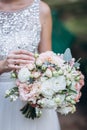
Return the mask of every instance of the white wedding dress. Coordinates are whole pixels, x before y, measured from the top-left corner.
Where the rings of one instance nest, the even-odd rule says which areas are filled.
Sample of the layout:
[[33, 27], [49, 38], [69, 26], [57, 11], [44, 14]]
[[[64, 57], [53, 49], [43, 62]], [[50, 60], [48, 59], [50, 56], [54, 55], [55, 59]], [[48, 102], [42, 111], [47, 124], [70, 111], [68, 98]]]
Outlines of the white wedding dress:
[[[12, 12], [0, 12], [0, 60], [2, 60], [7, 56], [10, 51], [20, 49], [24, 49], [29, 51], [34, 52], [38, 50], [38, 45], [40, 41], [41, 25], [40, 26], [39, 11], [39, 0], [34, 0], [33, 4], [30, 6], [25, 8], [18, 11]], [[14, 81], [10, 78], [10, 73], [2, 73], [4, 74], [0, 75], [0, 130], [60, 130], [60, 127], [59, 122], [57, 117], [57, 113], [53, 110], [43, 110], [43, 114], [42, 114], [41, 118], [32, 120], [33, 119], [28, 119], [24, 117], [25, 116], [21, 114], [20, 110], [24, 105], [24, 103], [22, 101], [18, 100], [14, 102], [10, 102], [9, 100], [4, 98], [6, 90], [15, 86], [15, 85]]]

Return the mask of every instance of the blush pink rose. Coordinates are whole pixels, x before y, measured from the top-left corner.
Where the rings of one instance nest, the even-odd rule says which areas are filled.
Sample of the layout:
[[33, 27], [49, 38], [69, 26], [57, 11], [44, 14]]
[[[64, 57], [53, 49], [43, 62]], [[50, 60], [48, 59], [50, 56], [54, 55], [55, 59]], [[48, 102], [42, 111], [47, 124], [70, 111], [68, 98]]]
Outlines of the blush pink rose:
[[47, 61], [51, 62], [52, 58], [52, 54], [53, 55], [55, 54], [51, 51], [46, 51], [48, 52], [41, 53], [38, 58], [40, 59], [38, 60], [41, 60], [43, 62]]
[[76, 96], [75, 99], [76, 102], [79, 102], [79, 100], [82, 94], [81, 93], [80, 91]]
[[62, 64], [63, 66], [64, 60], [61, 58], [62, 57], [57, 55], [51, 51], [46, 51], [48, 52], [42, 53], [40, 54], [37, 60], [42, 61], [42, 63], [46, 62], [46, 61], [51, 63], [54, 64], [55, 64], [61, 67]]
[[84, 80], [82, 79], [81, 78], [79, 82], [81, 87], [85, 86], [84, 85]]
[[81, 83], [76, 83], [75, 87], [77, 91], [80, 91], [81, 87], [82, 88], [80, 84]]
[[21, 100], [26, 101], [28, 100], [28, 94], [30, 93], [32, 86], [25, 84], [20, 84], [18, 88], [19, 88], [19, 95]]
[[19, 88], [19, 95], [21, 100], [26, 101], [34, 102], [35, 103], [39, 95], [39, 93], [40, 85], [37, 83], [32, 84], [28, 85], [24, 83], [22, 84], [20, 84], [18, 88]]

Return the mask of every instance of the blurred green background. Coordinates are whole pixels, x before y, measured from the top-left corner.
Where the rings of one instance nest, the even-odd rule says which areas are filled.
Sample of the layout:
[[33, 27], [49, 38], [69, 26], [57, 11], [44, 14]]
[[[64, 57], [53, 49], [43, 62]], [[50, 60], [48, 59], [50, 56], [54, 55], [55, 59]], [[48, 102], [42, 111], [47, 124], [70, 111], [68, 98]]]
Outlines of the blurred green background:
[[77, 59], [81, 57], [82, 58], [80, 62], [81, 62], [81, 70], [82, 72], [85, 76], [85, 87], [83, 87], [82, 92], [83, 94], [80, 103], [80, 105], [87, 105], [87, 0], [42, 0], [44, 1], [50, 5], [52, 14], [53, 27], [52, 36], [52, 49], [57, 53], [62, 53], [64, 52], [66, 48], [71, 48], [72, 53], [73, 57], [75, 57]]

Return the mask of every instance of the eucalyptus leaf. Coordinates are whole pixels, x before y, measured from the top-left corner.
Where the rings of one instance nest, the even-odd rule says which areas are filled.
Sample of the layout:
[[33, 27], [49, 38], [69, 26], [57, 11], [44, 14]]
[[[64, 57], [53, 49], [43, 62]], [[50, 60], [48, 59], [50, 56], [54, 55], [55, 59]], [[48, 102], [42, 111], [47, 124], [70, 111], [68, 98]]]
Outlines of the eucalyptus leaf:
[[63, 58], [65, 61], [66, 62], [70, 62], [72, 58], [72, 56], [71, 51], [68, 47], [64, 53]]
[[76, 62], [74, 65], [74, 67], [79, 68], [80, 67], [80, 63]]

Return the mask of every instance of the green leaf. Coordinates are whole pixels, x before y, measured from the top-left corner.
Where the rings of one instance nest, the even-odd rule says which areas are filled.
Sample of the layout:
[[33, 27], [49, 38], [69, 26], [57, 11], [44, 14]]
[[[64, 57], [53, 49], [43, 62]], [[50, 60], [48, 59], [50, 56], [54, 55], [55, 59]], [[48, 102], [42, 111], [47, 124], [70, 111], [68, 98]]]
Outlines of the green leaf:
[[78, 93], [74, 90], [70, 89], [68, 91], [69, 93], [73, 93], [77, 94]]

